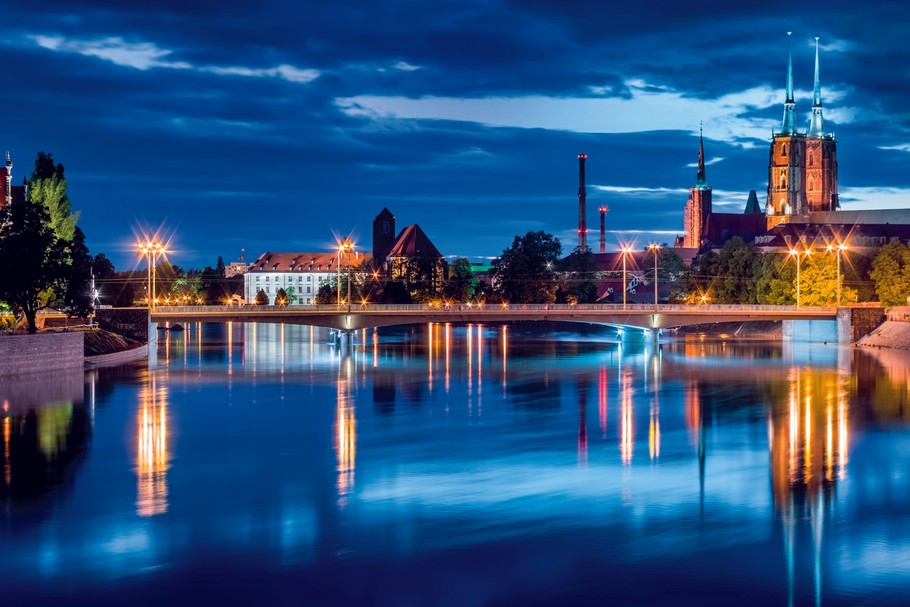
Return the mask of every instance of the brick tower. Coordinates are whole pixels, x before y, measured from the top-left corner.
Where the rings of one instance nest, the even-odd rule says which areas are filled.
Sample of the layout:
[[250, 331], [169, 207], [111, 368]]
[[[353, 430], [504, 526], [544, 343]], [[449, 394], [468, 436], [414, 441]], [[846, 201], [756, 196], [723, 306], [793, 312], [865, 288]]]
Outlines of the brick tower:
[[684, 247], [691, 248], [699, 248], [702, 242], [708, 217], [712, 211], [712, 188], [707, 185], [705, 167], [702, 130], [700, 126], [698, 164], [696, 185], [690, 189], [690, 195], [684, 211]]

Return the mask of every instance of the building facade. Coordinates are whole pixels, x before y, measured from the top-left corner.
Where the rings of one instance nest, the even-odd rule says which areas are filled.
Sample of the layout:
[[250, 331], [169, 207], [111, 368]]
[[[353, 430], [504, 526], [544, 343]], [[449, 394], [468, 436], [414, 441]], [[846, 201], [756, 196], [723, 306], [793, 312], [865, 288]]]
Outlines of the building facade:
[[24, 201], [27, 195], [27, 187], [24, 180], [22, 186], [16, 186], [12, 184], [13, 179], [12, 172], [13, 164], [11, 160], [10, 154], [7, 150], [5, 168], [0, 169], [0, 193], [0, 210], [9, 204]]
[[261, 291], [267, 296], [269, 305], [275, 305], [278, 292], [283, 289], [289, 296], [288, 305], [302, 305], [315, 304], [318, 291], [322, 285], [338, 280], [340, 274], [350, 272], [361, 273], [363, 267], [367, 267], [372, 259], [370, 254], [355, 253], [339, 256], [337, 252], [319, 253], [280, 253], [266, 252], [258, 258], [244, 275], [244, 294], [246, 302], [251, 304], [255, 302], [257, 294]]

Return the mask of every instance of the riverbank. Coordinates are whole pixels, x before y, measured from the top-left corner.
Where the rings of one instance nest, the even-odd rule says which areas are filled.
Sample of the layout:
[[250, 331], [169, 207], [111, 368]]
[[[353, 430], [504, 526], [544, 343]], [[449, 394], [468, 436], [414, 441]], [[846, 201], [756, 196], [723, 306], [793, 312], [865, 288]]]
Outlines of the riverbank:
[[897, 306], [889, 309], [886, 320], [869, 333], [856, 342], [856, 346], [872, 348], [886, 348], [900, 350], [910, 350], [910, 306]]

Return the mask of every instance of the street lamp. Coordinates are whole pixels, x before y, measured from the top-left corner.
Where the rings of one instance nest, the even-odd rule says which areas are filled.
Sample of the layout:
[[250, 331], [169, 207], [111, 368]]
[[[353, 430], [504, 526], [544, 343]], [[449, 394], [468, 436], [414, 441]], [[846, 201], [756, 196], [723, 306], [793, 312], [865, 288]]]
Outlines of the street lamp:
[[[800, 307], [801, 303], [800, 292], [800, 263], [801, 261], [800, 256], [800, 252], [796, 249], [790, 249], [789, 253], [791, 256], [795, 256], [796, 260], [797, 268], [797, 281], [796, 288], [797, 286], [796, 301], [796, 306]], [[807, 258], [811, 253], [811, 249], [806, 249], [805, 252]]]
[[654, 255], [654, 304], [656, 309], [658, 303], [658, 253], [661, 245], [655, 244], [651, 244], [648, 248], [653, 251]]
[[834, 251], [836, 256], [837, 264], [836, 276], [837, 282], [837, 305], [841, 306], [841, 283], [840, 256], [841, 252], [848, 249], [847, 245], [843, 243], [839, 243], [837, 246], [827, 245], [828, 251]]
[[631, 253], [633, 249], [627, 246], [623, 246], [621, 250], [622, 255], [623, 267], [623, 306], [625, 310], [626, 304], [627, 282], [627, 277], [626, 256]]
[[162, 243], [155, 241], [137, 242], [137, 247], [140, 253], [146, 256], [148, 261], [147, 293], [148, 295], [149, 307], [153, 308], [156, 302], [156, 267], [159, 257], [164, 256], [167, 252], [166, 248]]

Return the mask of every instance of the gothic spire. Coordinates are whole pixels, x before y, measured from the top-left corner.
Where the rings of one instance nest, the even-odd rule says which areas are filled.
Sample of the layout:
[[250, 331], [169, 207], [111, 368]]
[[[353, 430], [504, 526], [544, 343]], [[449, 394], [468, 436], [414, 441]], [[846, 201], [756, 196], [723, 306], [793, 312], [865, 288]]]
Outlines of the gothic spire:
[[697, 180], [696, 187], [706, 187], [706, 177], [704, 155], [702, 128], [701, 122], [700, 124], [699, 141], [698, 168], [697, 171]]
[[796, 132], [795, 123], [795, 106], [793, 88], [792, 61], [791, 36], [792, 32], [787, 32], [788, 36], [788, 59], [786, 89], [786, 98], [784, 106], [784, 113], [782, 123], [782, 134], [793, 134]]
[[824, 137], [824, 130], [819, 72], [819, 37], [815, 37], [816, 45], [814, 83], [814, 87], [812, 111], [809, 133], [810, 137]]

